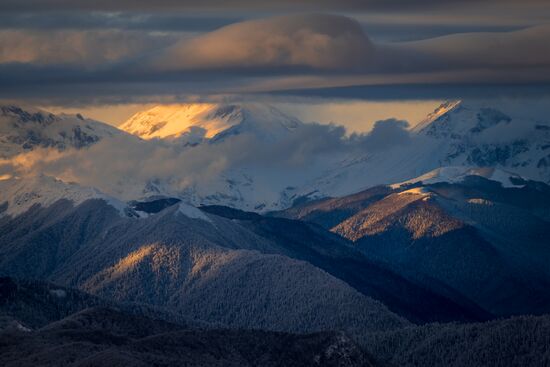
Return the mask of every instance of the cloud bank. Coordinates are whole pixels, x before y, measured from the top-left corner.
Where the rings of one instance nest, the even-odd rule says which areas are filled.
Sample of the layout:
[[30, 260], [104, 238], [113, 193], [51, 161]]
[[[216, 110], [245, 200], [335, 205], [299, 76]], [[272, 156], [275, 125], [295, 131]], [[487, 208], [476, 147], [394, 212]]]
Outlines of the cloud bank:
[[68, 30], [47, 32], [28, 30], [0, 30], [0, 64], [19, 63], [41, 66], [48, 65], [64, 65], [69, 64], [86, 68], [92, 66], [108, 66], [109, 64], [135, 57], [154, 48], [158, 48], [170, 44], [173, 40], [167, 35], [157, 35], [141, 32], [112, 30], [72, 31]]
[[[327, 11], [358, 10], [381, 10], [417, 9], [422, 10], [435, 7], [447, 7], [451, 5], [465, 3], [469, 5], [515, 3], [515, 0], [417, 0], [413, 1], [407, 0], [289, 0], [269, 1], [247, 0], [233, 0], [230, 4], [225, 0], [203, 0], [199, 2], [192, 0], [159, 0], [155, 1], [143, 0], [120, 0], [116, 1], [104, 0], [89, 1], [85, 0], [5, 0], [0, 3], [0, 10], [9, 11], [40, 10], [50, 10], [116, 11], [144, 10], [148, 11], [175, 10], [221, 10], [248, 9], [269, 11], [278, 10]], [[522, 3], [529, 4], [544, 4], [545, 0], [523, 0]]]
[[158, 140], [142, 141], [133, 136], [124, 134], [111, 138], [106, 138], [86, 149], [72, 149], [61, 152], [54, 149], [38, 149], [0, 161], [0, 175], [7, 174], [18, 176], [44, 174], [98, 188], [106, 193], [122, 199], [135, 199], [143, 195], [141, 190], [150, 183], [160, 183], [172, 191], [181, 192], [193, 187], [200, 187], [222, 179], [227, 171], [239, 172], [240, 168], [248, 168], [246, 172], [265, 172], [269, 175], [284, 179], [279, 189], [292, 185], [294, 180], [304, 180], [319, 172], [319, 167], [325, 168], [347, 156], [370, 152], [380, 152], [406, 142], [409, 138], [406, 122], [397, 120], [378, 121], [370, 134], [356, 134], [348, 135], [342, 126], [311, 123], [303, 125], [284, 138], [268, 142], [261, 140], [251, 132], [227, 137], [223, 141], [184, 148], [180, 145]]
[[509, 32], [497, 32], [469, 33], [445, 36], [432, 39], [405, 43], [396, 47], [405, 52], [417, 53], [424, 56], [424, 60], [431, 59], [433, 63], [426, 62], [424, 67], [455, 68], [482, 68], [505, 67], [515, 68], [550, 67], [550, 49], [547, 44], [550, 39], [550, 24]]
[[487, 32], [458, 34], [419, 41], [393, 43], [372, 41], [359, 23], [348, 17], [324, 14], [299, 14], [240, 22], [198, 35], [174, 32], [150, 32], [123, 30], [71, 30], [43, 32], [32, 30], [25, 31], [5, 29], [0, 32], [0, 98], [29, 98], [42, 99], [44, 104], [55, 104], [55, 100], [70, 99], [76, 97], [129, 102], [166, 95], [176, 96], [255, 93], [276, 93], [325, 88], [364, 86], [376, 88], [383, 96], [383, 86], [440, 86], [550, 84], [550, 52], [546, 44], [550, 36], [550, 26], [544, 25], [508, 32]]

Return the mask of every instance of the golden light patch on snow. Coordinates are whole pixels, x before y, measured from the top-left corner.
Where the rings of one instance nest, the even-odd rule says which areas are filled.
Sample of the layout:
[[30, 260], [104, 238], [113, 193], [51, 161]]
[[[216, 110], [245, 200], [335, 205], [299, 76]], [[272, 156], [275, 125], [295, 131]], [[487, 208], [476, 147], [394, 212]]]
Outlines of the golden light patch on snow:
[[208, 117], [209, 113], [213, 112], [219, 105], [211, 103], [191, 103], [189, 104], [181, 104], [159, 105], [145, 111], [139, 112], [134, 115], [119, 127], [119, 128], [132, 134], [137, 135], [145, 139], [160, 138], [176, 138], [186, 133], [190, 133], [192, 127], [197, 127], [205, 130], [205, 137], [210, 138], [233, 125], [225, 119], [218, 117]]

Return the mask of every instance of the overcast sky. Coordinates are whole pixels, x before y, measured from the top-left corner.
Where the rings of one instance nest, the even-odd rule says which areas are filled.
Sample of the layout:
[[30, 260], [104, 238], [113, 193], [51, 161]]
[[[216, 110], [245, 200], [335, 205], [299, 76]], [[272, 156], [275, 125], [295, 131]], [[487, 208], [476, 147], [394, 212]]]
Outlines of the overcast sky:
[[[283, 104], [298, 98], [303, 101], [329, 100], [334, 111], [350, 108], [349, 116], [357, 115], [358, 106], [369, 107], [376, 112], [383, 103], [403, 103], [402, 110], [392, 107], [396, 114], [406, 113], [416, 117], [443, 99], [484, 96], [537, 98], [548, 94], [550, 77], [550, 6], [546, 0], [417, 0], [317, 0], [251, 1], [102, 0], [96, 1], [62, 0], [2, 0], [0, 4], [0, 98], [59, 108], [85, 109], [95, 116], [111, 115], [110, 122], [116, 124], [134, 111], [150, 104], [198, 100], [270, 99]], [[326, 116], [327, 106], [314, 112], [302, 112], [307, 117]], [[377, 112], [364, 118], [373, 121]]]

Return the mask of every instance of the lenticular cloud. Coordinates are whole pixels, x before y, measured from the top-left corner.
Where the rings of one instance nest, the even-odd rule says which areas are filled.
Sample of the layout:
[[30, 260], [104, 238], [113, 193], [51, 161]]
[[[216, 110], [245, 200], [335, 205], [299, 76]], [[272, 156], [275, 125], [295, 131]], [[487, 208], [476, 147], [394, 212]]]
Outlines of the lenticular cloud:
[[374, 51], [372, 44], [357, 22], [347, 17], [331, 15], [310, 14], [278, 17], [242, 22], [224, 27], [216, 31], [208, 33], [190, 40], [182, 40], [163, 52], [154, 60], [154, 64], [161, 69], [176, 70], [180, 69], [241, 68], [278, 68], [301, 67], [326, 70], [360, 70], [368, 64]]

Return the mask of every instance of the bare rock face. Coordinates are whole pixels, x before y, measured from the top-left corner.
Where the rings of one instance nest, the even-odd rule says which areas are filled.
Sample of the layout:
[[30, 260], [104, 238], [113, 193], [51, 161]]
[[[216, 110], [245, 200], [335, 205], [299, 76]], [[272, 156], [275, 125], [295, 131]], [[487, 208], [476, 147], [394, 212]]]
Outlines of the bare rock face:
[[80, 149], [91, 146], [104, 138], [116, 136], [125, 133], [113, 127], [95, 120], [85, 118], [80, 115], [55, 115], [46, 111], [31, 107], [23, 107], [11, 105], [0, 106], [0, 157], [7, 158], [39, 148], [51, 148], [61, 151], [70, 148]]

